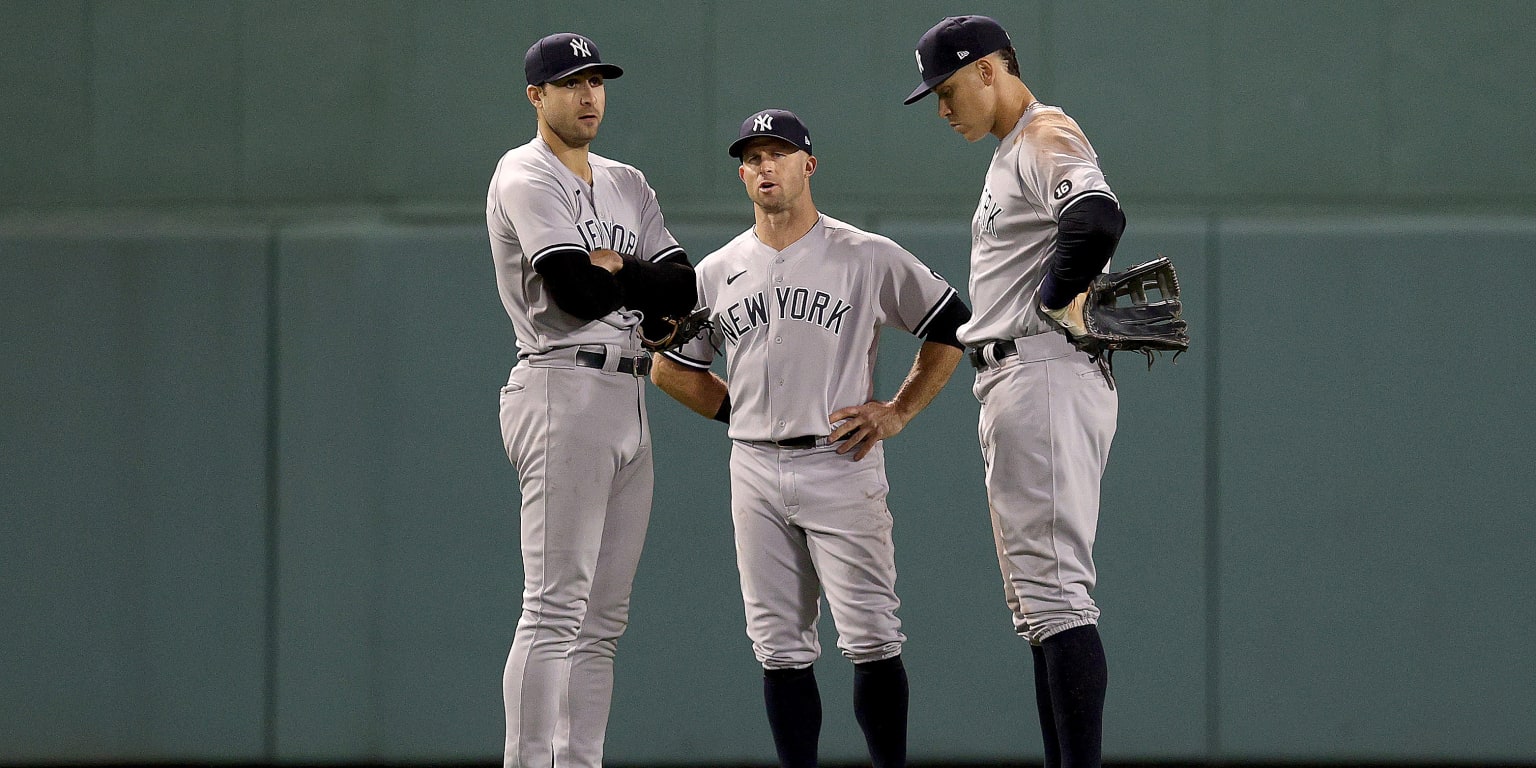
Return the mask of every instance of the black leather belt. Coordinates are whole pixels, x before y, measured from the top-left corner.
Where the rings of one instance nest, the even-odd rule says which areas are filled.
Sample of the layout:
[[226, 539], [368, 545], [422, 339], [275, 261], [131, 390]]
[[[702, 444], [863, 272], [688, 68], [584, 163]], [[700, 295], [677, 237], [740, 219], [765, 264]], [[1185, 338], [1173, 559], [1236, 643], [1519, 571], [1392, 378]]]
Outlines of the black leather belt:
[[769, 441], [779, 448], [792, 449], [807, 449], [816, 447], [817, 442], [823, 437], [816, 435], [805, 435], [779, 440]]
[[[617, 372], [637, 376], [649, 376], [653, 360], [646, 353], [632, 357], [619, 357], [616, 368]], [[600, 369], [604, 369], [607, 361], [607, 353], [585, 350], [577, 350], [574, 363], [579, 366]]]
[[974, 368], [983, 369], [989, 365], [984, 352], [990, 347], [995, 361], [1000, 362], [1017, 354], [1017, 346], [1013, 340], [1002, 340], [985, 343], [967, 351], [967, 356]]

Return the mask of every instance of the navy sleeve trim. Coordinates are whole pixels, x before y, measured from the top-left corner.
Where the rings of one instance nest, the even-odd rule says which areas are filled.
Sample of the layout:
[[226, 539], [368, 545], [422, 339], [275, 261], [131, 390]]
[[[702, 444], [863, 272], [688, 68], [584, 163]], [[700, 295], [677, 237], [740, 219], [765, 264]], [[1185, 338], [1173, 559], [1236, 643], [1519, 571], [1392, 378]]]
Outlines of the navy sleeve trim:
[[928, 326], [940, 312], [948, 303], [951, 297], [957, 296], [957, 291], [951, 286], [947, 290], [943, 297], [931, 308], [922, 320], [913, 330], [913, 334], [917, 336], [924, 336], [928, 328]]
[[585, 248], [578, 244], [568, 243], [562, 243], [545, 247], [529, 257], [530, 264], [536, 267], [540, 261], [552, 254], [562, 252], [572, 252], [586, 258], [590, 258], [590, 254]]
[[960, 298], [956, 292], [952, 292], [948, 300], [943, 304], [942, 308], [929, 324], [927, 331], [922, 337], [925, 341], [943, 344], [964, 350], [964, 346], [957, 338], [958, 329], [971, 319], [971, 311]]
[[1098, 189], [1085, 191], [1071, 198], [1062, 205], [1061, 214], [1065, 214], [1068, 210], [1078, 203], [1088, 198], [1095, 197], [1103, 197], [1108, 199], [1113, 202], [1118, 206], [1118, 202], [1112, 194], [1105, 190], [1099, 190]]
[[686, 263], [686, 254], [683, 248], [679, 245], [674, 245], [659, 252], [648, 259], [649, 262], [656, 263], [668, 259], [673, 259], [680, 255]]
[[693, 359], [673, 350], [669, 350], [660, 354], [680, 364], [696, 369], [707, 370], [711, 367], [710, 363]]

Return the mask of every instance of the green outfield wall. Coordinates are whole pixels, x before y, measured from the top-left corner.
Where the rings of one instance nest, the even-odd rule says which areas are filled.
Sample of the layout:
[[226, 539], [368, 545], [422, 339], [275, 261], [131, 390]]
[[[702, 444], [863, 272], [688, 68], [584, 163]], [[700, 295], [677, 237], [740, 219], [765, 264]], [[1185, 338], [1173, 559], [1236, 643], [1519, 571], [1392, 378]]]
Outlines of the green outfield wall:
[[[696, 260], [751, 224], [727, 146], [743, 116], [766, 105], [795, 109], [812, 127], [819, 156], [815, 198], [826, 213], [893, 237], [963, 288], [969, 225], [993, 140], [966, 145], [923, 103], [907, 108], [915, 37], [946, 13], [988, 12], [1011, 29], [1027, 84], [1082, 123], [1130, 220], [1115, 265], [1166, 253], [1179, 267], [1195, 345], [1174, 364], [1119, 356], [1120, 421], [1106, 481], [1097, 555], [1110, 680], [1104, 753], [1111, 761], [1536, 762], [1536, 564], [1536, 411], [1528, 402], [1536, 317], [1526, 306], [1536, 280], [1536, 63], [1526, 40], [1536, 9], [1526, 2], [867, 2], [192, 2], [0, 0], [0, 342], [0, 765], [112, 762], [443, 763], [499, 760], [502, 667], [519, 608], [518, 488], [498, 435], [497, 394], [517, 351], [497, 291], [483, 223], [484, 186], [499, 154], [534, 135], [519, 68], [526, 45], [548, 31], [583, 31], [622, 67], [596, 151], [640, 166], [656, 189], [673, 232]], [[769, 763], [773, 755], [736, 585], [723, 428], [650, 391], [657, 469], [655, 510], [620, 656], [608, 754], [613, 765]], [[1040, 760], [1027, 647], [1011, 633], [990, 536], [968, 369], [961, 369], [932, 406], [887, 446], [912, 699], [911, 754], [922, 761]], [[864, 748], [851, 712], [851, 667], [834, 654], [820, 662], [825, 760], [857, 761]], [[917, 344], [891, 335], [882, 344], [877, 388], [893, 393]]]

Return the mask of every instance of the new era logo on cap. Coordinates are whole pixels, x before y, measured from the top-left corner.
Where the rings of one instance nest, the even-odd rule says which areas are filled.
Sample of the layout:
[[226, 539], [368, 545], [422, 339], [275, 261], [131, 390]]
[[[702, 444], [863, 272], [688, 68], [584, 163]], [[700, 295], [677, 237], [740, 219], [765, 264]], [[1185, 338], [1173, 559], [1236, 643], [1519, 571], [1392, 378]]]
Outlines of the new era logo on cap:
[[1005, 30], [994, 20], [985, 16], [946, 17], [922, 35], [916, 49], [918, 67], [922, 82], [905, 100], [904, 104], [911, 104], [921, 99], [961, 68], [968, 59], [978, 58], [1011, 46], [1011, 42]]
[[728, 151], [731, 157], [740, 158], [743, 146], [752, 139], [760, 137], [778, 138], [809, 154], [812, 152], [809, 133], [803, 122], [795, 113], [781, 109], [766, 109], [746, 118], [741, 125], [739, 136], [730, 146]]
[[575, 33], [557, 33], [543, 38], [533, 44], [525, 55], [525, 74], [528, 84], [536, 86], [560, 80], [582, 71], [590, 69], [608, 79], [616, 79], [624, 73], [620, 67], [602, 62], [598, 49], [591, 39]]

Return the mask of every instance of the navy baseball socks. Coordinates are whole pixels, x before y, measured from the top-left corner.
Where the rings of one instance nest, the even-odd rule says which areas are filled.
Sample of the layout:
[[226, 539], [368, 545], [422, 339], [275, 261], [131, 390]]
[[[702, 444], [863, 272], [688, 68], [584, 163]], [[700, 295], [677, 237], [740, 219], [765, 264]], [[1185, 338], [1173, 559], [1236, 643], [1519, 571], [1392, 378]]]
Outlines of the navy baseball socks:
[[821, 704], [813, 667], [800, 669], [764, 669], [764, 695], [769, 723], [781, 768], [817, 768], [817, 751], [822, 715]]
[[907, 677], [901, 655], [882, 660], [855, 664], [853, 701], [856, 718], [863, 731], [874, 768], [904, 768], [906, 763], [907, 721], [909, 691]]
[[[854, 708], [856, 718], [864, 734], [874, 768], [905, 768], [906, 762], [908, 679], [900, 655], [887, 659], [854, 665]], [[764, 670], [764, 696], [771, 730], [781, 768], [816, 768], [822, 709], [813, 667], [801, 669]]]
[[1043, 647], [1031, 644], [1030, 649], [1033, 657], [1034, 689], [1043, 743], [1044, 759], [1043, 768], [1061, 768], [1060, 752], [1050, 693], [1048, 672]]
[[1033, 646], [1036, 697], [1045, 748], [1045, 768], [1101, 768], [1102, 718], [1107, 680], [1107, 664], [1099, 635], [1095, 626], [1085, 625], [1063, 631], [1045, 639], [1040, 646]]

